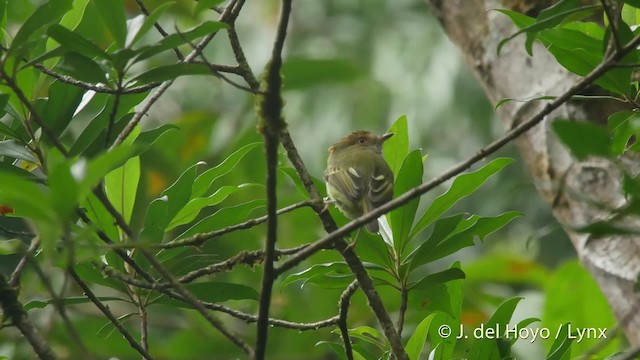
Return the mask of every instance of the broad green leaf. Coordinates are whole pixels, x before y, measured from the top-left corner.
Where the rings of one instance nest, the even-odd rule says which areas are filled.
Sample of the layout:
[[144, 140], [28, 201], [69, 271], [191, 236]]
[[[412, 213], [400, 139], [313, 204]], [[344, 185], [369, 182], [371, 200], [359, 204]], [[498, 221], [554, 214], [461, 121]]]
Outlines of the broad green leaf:
[[436, 312], [439, 312], [445, 314], [449, 317], [454, 317], [454, 309], [452, 306], [452, 300], [447, 287], [446, 284], [436, 284], [426, 290], [418, 289], [414, 289], [409, 292], [409, 303], [412, 309], [418, 310], [422, 313], [429, 314]]
[[135, 147], [128, 145], [123, 145], [104, 153], [88, 162], [84, 159], [81, 159], [72, 166], [72, 171], [79, 184], [79, 193], [82, 198], [87, 193], [101, 181], [103, 177], [126, 164], [131, 157], [135, 155]]
[[32, 163], [38, 163], [38, 161], [35, 157], [34, 154], [23, 145], [20, 144], [13, 140], [6, 140], [4, 141], [0, 141], [0, 156], [6, 156], [11, 158], [24, 160], [28, 161]]
[[382, 350], [388, 350], [389, 346], [385, 336], [375, 329], [369, 326], [362, 326], [355, 328], [348, 330], [349, 336], [355, 338], [363, 340], [369, 343], [374, 345]]
[[[74, 269], [81, 278], [89, 283], [93, 284], [97, 284], [111, 288], [120, 292], [126, 294], [128, 290], [125, 284], [118, 280], [107, 277], [105, 277], [101, 271], [97, 269], [93, 266], [87, 263], [81, 263], [74, 266]], [[112, 268], [113, 266], [111, 263], [110, 265]]]
[[64, 157], [57, 149], [52, 149], [49, 153], [47, 158], [48, 172], [48, 177], [47, 179], [51, 194], [54, 207], [58, 216], [66, 221], [71, 221], [79, 199], [79, 188], [71, 172], [71, 165], [69, 160]]
[[6, 22], [7, 18], [6, 15], [6, 10], [7, 0], [0, 0], [0, 41], [1, 43], [4, 38], [5, 33], [4, 29], [6, 29]]
[[410, 269], [414, 269], [420, 266], [454, 253], [459, 250], [465, 247], [473, 246], [475, 236], [479, 237], [481, 241], [490, 234], [503, 227], [515, 218], [524, 215], [519, 212], [507, 212], [495, 217], [480, 217], [473, 215], [465, 219], [459, 214], [448, 218], [444, 218], [438, 221], [431, 236], [412, 253], [409, 258], [411, 262]]
[[586, 34], [581, 31], [577, 30], [562, 28], [557, 29], [547, 29], [540, 33], [540, 39], [546, 44], [570, 51], [577, 49], [581, 49], [594, 54], [600, 54], [602, 47], [602, 40]]
[[217, 205], [227, 198], [230, 195], [238, 191], [261, 185], [257, 184], [242, 184], [237, 186], [223, 186], [211, 195], [207, 197], [196, 198], [189, 201], [178, 213], [171, 221], [167, 228], [168, 231], [176, 226], [188, 223], [195, 219], [199, 212], [206, 207]]
[[49, 88], [49, 97], [42, 113], [45, 121], [54, 134], [60, 134], [66, 129], [83, 98], [83, 89], [78, 87], [67, 84], [58, 81], [54, 81]]
[[571, 359], [571, 346], [574, 339], [571, 335], [569, 328], [570, 328], [571, 323], [565, 323], [559, 327], [555, 336], [553, 344], [547, 355], [546, 360], [567, 360]]
[[140, 154], [149, 149], [161, 136], [170, 131], [175, 130], [180, 128], [172, 124], [165, 124], [154, 129], [143, 132], [138, 135], [133, 143], [133, 145], [137, 150], [136, 154]]
[[612, 155], [616, 156], [621, 155], [627, 150], [627, 147], [631, 140], [635, 135], [636, 139], [640, 133], [640, 114], [633, 112], [618, 112], [609, 116], [608, 121], [608, 130], [612, 133], [611, 150]]
[[[558, 268], [549, 278], [546, 288], [546, 299], [552, 299], [545, 302], [542, 319], [544, 327], [552, 329], [558, 329], [564, 324], [570, 322], [573, 329], [600, 328], [612, 329], [617, 322], [599, 286], [585, 268], [576, 259], [567, 262]], [[578, 354], [582, 354], [600, 343], [601, 339], [591, 337], [572, 344], [572, 348]], [[599, 354], [605, 354], [613, 352], [619, 347], [620, 338], [611, 339]], [[575, 302], [563, 294], [571, 294], [573, 299], [589, 299], [589, 301], [583, 301]]]
[[224, 0], [199, 0], [196, 5], [194, 11], [195, 15], [201, 14], [200, 13], [204, 10], [206, 10], [211, 9], [220, 4], [224, 2]]
[[200, 197], [206, 194], [214, 181], [234, 169], [241, 160], [247, 153], [261, 145], [260, 143], [252, 143], [242, 147], [227, 157], [226, 159], [216, 166], [204, 172], [196, 178], [193, 184], [192, 198]]
[[461, 199], [473, 193], [492, 176], [514, 161], [509, 158], [497, 158], [477, 171], [461, 175], [456, 178], [448, 191], [433, 201], [431, 205], [417, 222], [410, 235], [411, 239], [441, 216], [456, 203]]
[[[74, 305], [88, 303], [92, 301], [89, 298], [84, 296], [79, 296], [77, 297], [70, 297], [59, 299], [35, 300], [30, 301], [24, 304], [24, 310], [28, 311], [32, 309], [40, 309], [59, 301], [62, 304], [66, 306], [70, 305]], [[125, 300], [117, 297], [97, 297], [101, 302], [108, 301], [120, 301], [129, 302]]]
[[300, 272], [288, 275], [282, 282], [281, 286], [284, 287], [296, 281], [301, 280], [305, 280], [301, 285], [302, 288], [306, 284], [306, 280], [318, 275], [326, 275], [331, 273], [336, 274], [350, 274], [351, 272], [348, 266], [345, 262], [334, 262], [328, 263], [314, 265], [307, 269]]
[[[290, 167], [280, 167], [279, 170], [287, 176], [291, 180], [298, 191], [304, 198], [308, 199], [309, 195], [299, 175], [295, 169]], [[321, 196], [326, 197], [326, 188], [325, 183], [321, 180], [311, 176], [311, 179]]]
[[465, 278], [465, 273], [460, 269], [455, 267], [439, 272], [430, 274], [424, 277], [418, 281], [414, 283], [409, 285], [409, 289], [419, 289], [426, 290], [436, 285], [443, 284], [450, 281], [457, 280]]
[[[134, 30], [129, 27], [126, 42], [126, 47], [131, 47], [143, 37], [154, 25], [160, 18], [165, 11], [171, 6], [175, 5], [175, 1], [171, 1], [160, 5], [147, 17], [143, 21], [140, 27]], [[200, 5], [200, 0], [197, 5]], [[145, 15], [138, 15], [143, 17]]]
[[391, 257], [391, 248], [380, 236], [363, 231], [361, 231], [358, 236], [357, 245], [357, 252], [362, 261], [376, 264], [389, 270], [390, 271], [396, 266]]
[[140, 158], [137, 156], [130, 159], [122, 166], [105, 175], [105, 190], [109, 198], [116, 209], [123, 217], [125, 221], [130, 222], [133, 211], [140, 177]]
[[[415, 218], [420, 198], [416, 197], [405, 205], [392, 211], [389, 216], [393, 234], [394, 246], [397, 254], [402, 254], [407, 243], [410, 239], [409, 235]], [[394, 198], [398, 197], [406, 192], [422, 183], [423, 171], [422, 159], [420, 150], [414, 150], [406, 156], [395, 180], [394, 191]]]
[[416, 328], [411, 336], [408, 341], [405, 349], [410, 360], [418, 360], [426, 341], [430, 325], [432, 321], [436, 314], [434, 313], [423, 319], [420, 323]]
[[[79, 80], [91, 83], [108, 83], [104, 70], [100, 66], [100, 65], [91, 59], [77, 52], [66, 52], [63, 57], [62, 61], [56, 68], [59, 72], [70, 76]], [[79, 90], [82, 88], [75, 87]]]
[[111, 215], [97, 197], [93, 193], [89, 193], [83, 205], [86, 210], [86, 215], [90, 220], [91, 226], [105, 233], [110, 240], [116, 241], [119, 235], [119, 231]]
[[162, 235], [170, 223], [171, 219], [175, 217], [184, 207], [188, 203], [192, 196], [192, 186], [197, 173], [197, 168], [204, 163], [198, 163], [191, 166], [183, 172], [179, 178], [168, 188], [161, 193], [161, 197], [151, 202], [147, 209], [145, 220], [145, 225], [141, 235], [142, 238], [156, 242], [162, 241]]
[[283, 88], [285, 90], [306, 89], [318, 85], [330, 83], [341, 83], [353, 81], [361, 76], [362, 72], [358, 66], [350, 60], [342, 59], [318, 59], [294, 58], [286, 60], [282, 66]]
[[394, 133], [394, 136], [385, 141], [383, 148], [384, 157], [395, 175], [397, 176], [404, 161], [409, 152], [409, 145], [408, 124], [406, 116], [403, 115], [397, 119], [387, 132], [390, 133]]
[[[446, 282], [444, 286], [448, 296], [448, 305], [450, 308], [450, 315], [441, 314], [437, 314], [433, 321], [429, 331], [431, 340], [436, 346], [433, 352], [436, 359], [451, 359], [457, 343], [456, 337], [460, 335], [459, 332], [461, 320], [462, 305], [464, 293], [463, 292], [463, 279]], [[452, 330], [450, 337], [443, 339], [438, 332], [438, 328], [443, 325], [447, 325]], [[450, 269], [456, 268], [460, 270], [460, 262], [456, 261], [450, 267]], [[427, 291], [429, 294], [432, 290]]]
[[[205, 302], [216, 303], [232, 300], [258, 300], [259, 295], [257, 291], [254, 289], [245, 285], [239, 284], [220, 282], [197, 282], [183, 285], [200, 300]], [[162, 296], [156, 303], [166, 305], [175, 306], [183, 308], [192, 308], [190, 304]]]
[[72, 9], [72, 0], [51, 0], [41, 6], [24, 22], [16, 34], [9, 50], [11, 53], [21, 48], [26, 47], [31, 36], [38, 31], [46, 30], [46, 26], [52, 23], [58, 22], [66, 12]]
[[[521, 297], [514, 297], [503, 302], [496, 310], [489, 320], [485, 324], [484, 328], [498, 328], [501, 334], [500, 338], [503, 338], [505, 333], [506, 327], [509, 323], [517, 305], [522, 299]], [[475, 339], [469, 352], [469, 358], [480, 359], [484, 359], [503, 358], [495, 338], [483, 337], [483, 338]]]
[[559, 138], [576, 158], [580, 160], [590, 156], [600, 156], [607, 157], [611, 156], [610, 145], [610, 138], [606, 129], [595, 124], [587, 122], [563, 121], [558, 120], [551, 123], [556, 134]]
[[0, 123], [0, 134], [1, 136], [5, 136], [11, 139], [19, 141], [21, 143], [23, 143], [23, 141], [18, 133], [16, 132], [8, 126], [1, 122]]
[[218, 31], [227, 27], [224, 23], [212, 21], [207, 21], [190, 30], [177, 34], [171, 34], [161, 40], [155, 45], [144, 47], [137, 51], [138, 54], [135, 58], [135, 62], [141, 61], [155, 55], [195, 40], [201, 37], [213, 34]]
[[127, 31], [125, 11], [124, 0], [94, 0], [94, 3], [97, 7], [102, 20], [110, 34], [111, 34], [118, 48], [123, 48], [125, 45], [125, 40], [127, 35]]
[[48, 28], [48, 35], [59, 43], [63, 47], [70, 51], [92, 58], [96, 57], [102, 59], [109, 59], [109, 55], [90, 41], [79, 35], [60, 25], [55, 24]]
[[201, 220], [178, 236], [175, 238], [177, 240], [189, 237], [199, 233], [203, 233], [217, 230], [243, 222], [256, 210], [265, 207], [266, 203], [265, 199], [257, 199], [242, 204], [223, 208], [208, 216]]

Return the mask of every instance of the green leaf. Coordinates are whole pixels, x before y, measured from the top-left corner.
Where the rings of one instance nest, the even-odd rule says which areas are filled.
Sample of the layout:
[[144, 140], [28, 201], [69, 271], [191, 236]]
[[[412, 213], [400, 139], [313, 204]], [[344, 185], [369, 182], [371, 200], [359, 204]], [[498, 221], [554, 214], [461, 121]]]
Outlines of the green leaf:
[[516, 102], [527, 102], [531, 101], [548, 100], [553, 100], [557, 98], [556, 96], [550, 96], [546, 95], [544, 96], [538, 96], [531, 98], [524, 99], [508, 98], [504, 98], [497, 102], [494, 107], [494, 110], [498, 110], [501, 106], [509, 102], [515, 101]]
[[169, 225], [171, 220], [182, 210], [192, 197], [192, 186], [197, 173], [197, 168], [205, 163], [201, 162], [191, 166], [183, 172], [179, 178], [168, 188], [161, 193], [161, 197], [151, 202], [148, 207], [145, 219], [145, 225], [141, 235], [142, 238], [156, 242], [162, 241], [162, 235]]
[[282, 66], [283, 88], [287, 90], [306, 89], [317, 85], [331, 83], [341, 83], [353, 81], [361, 76], [362, 72], [358, 66], [350, 60], [342, 59], [317, 59], [295, 58], [286, 60]]
[[63, 47], [70, 51], [80, 54], [90, 58], [96, 57], [102, 59], [109, 59], [109, 55], [90, 41], [78, 34], [73, 32], [62, 26], [57, 24], [55, 24], [48, 28], [48, 35], [56, 41]]
[[556, 134], [559, 138], [569, 149], [572, 154], [579, 160], [583, 159], [590, 156], [599, 156], [608, 157], [611, 155], [610, 146], [610, 138], [606, 129], [592, 123], [586, 122], [579, 122], [558, 120], [553, 122], [552, 126]]
[[433, 201], [431, 205], [418, 221], [412, 231], [410, 237], [414, 237], [441, 216], [456, 203], [461, 199], [473, 193], [492, 176], [514, 161], [509, 158], [497, 158], [477, 171], [461, 175], [456, 178], [448, 191]]
[[352, 274], [348, 266], [345, 262], [331, 262], [333, 263], [316, 264], [311, 267], [300, 272], [288, 275], [283, 281], [281, 285], [283, 288], [288, 285], [299, 280], [304, 280], [301, 285], [301, 289], [306, 284], [308, 280], [316, 276], [321, 275], [327, 275], [332, 274], [345, 275]]
[[130, 222], [133, 211], [140, 177], [140, 158], [137, 156], [130, 159], [122, 166], [105, 175], [105, 190], [109, 199], [116, 209], [123, 217], [126, 222]]
[[[76, 52], [66, 52], [63, 57], [62, 61], [56, 68], [59, 72], [70, 76], [79, 80], [91, 83], [102, 83], [107, 84], [108, 82], [104, 71], [100, 66], [100, 65], [91, 59]], [[81, 90], [78, 86], [74, 88]]]
[[71, 168], [70, 161], [63, 156], [57, 149], [53, 149], [48, 153], [47, 163], [49, 172], [48, 175], [48, 184], [50, 189], [54, 207], [58, 216], [67, 221], [71, 220], [78, 202], [79, 188], [74, 178], [71, 173]]
[[423, 319], [420, 323], [416, 328], [408, 341], [405, 349], [410, 360], [418, 360], [426, 341], [430, 325], [432, 321], [436, 314], [434, 313]]
[[162, 135], [170, 131], [175, 130], [180, 128], [172, 124], [164, 124], [154, 129], [143, 132], [138, 135], [133, 143], [133, 145], [137, 150], [136, 154], [138, 155], [149, 149]]
[[391, 250], [388, 244], [383, 240], [381, 236], [375, 235], [368, 232], [361, 232], [358, 236], [357, 249], [358, 255], [362, 261], [376, 264], [391, 271], [394, 269], [395, 265], [391, 257]]
[[546, 360], [566, 360], [571, 359], [571, 346], [573, 339], [570, 335], [569, 329], [571, 323], [567, 323], [562, 325], [558, 330], [556, 335], [552, 346], [547, 355]]
[[143, 23], [137, 29], [133, 29], [130, 25], [128, 32], [125, 44], [126, 47], [131, 47], [143, 37], [154, 25], [160, 18], [165, 11], [170, 7], [176, 4], [175, 0], [160, 5], [146, 18], [141, 14], [138, 20], [132, 19], [131, 24], [139, 22]]
[[636, 8], [640, 8], [640, 0], [623, 0], [624, 3], [632, 6]]
[[46, 29], [47, 25], [57, 22], [61, 19], [66, 12], [72, 9], [72, 0], [51, 0], [38, 8], [22, 25], [16, 34], [9, 50], [10, 53], [27, 46], [30, 38], [33, 34], [40, 30]]
[[97, 6], [100, 17], [115, 41], [118, 48], [123, 48], [125, 45], [125, 41], [127, 34], [127, 28], [125, 12], [124, 0], [94, 0], [94, 4]]
[[630, 142], [635, 135], [636, 139], [640, 133], [640, 114], [633, 112], [618, 112], [609, 116], [608, 121], [608, 128], [613, 137], [611, 144], [611, 151], [612, 155], [617, 156], [622, 155], [627, 150], [627, 146], [631, 143], [635, 145], [638, 141]]
[[138, 62], [160, 53], [177, 47], [186, 43], [191, 42], [201, 37], [213, 34], [218, 31], [227, 27], [228, 25], [220, 22], [210, 21], [206, 21], [191, 30], [177, 34], [171, 34], [159, 41], [156, 45], [144, 47], [136, 51], [139, 55], [135, 57], [135, 62]]
[[383, 143], [383, 151], [384, 157], [395, 175], [397, 176], [403, 163], [409, 152], [408, 122], [406, 116], [403, 115], [397, 119], [387, 132], [390, 133], [394, 133], [394, 135]]
[[[70, 297], [59, 299], [35, 300], [30, 301], [24, 304], [24, 310], [28, 311], [32, 309], [40, 309], [52, 304], [59, 302], [63, 305], [74, 305], [88, 303], [92, 301], [88, 298], [83, 296], [76, 297]], [[127, 302], [126, 300], [116, 297], [97, 297], [101, 302], [108, 301], [122, 301]]]
[[266, 201], [263, 199], [257, 199], [241, 204], [223, 208], [208, 216], [201, 220], [178, 236], [175, 238], [177, 240], [189, 237], [199, 233], [203, 233], [218, 230], [236, 224], [240, 223], [247, 219], [249, 215], [258, 209], [266, 207]]
[[475, 245], [473, 241], [476, 236], [482, 241], [488, 235], [503, 227], [515, 218], [524, 215], [519, 212], [511, 211], [513, 212], [507, 212], [495, 217], [480, 217], [473, 215], [465, 219], [460, 214], [438, 220], [431, 236], [414, 251], [409, 257], [411, 264], [410, 269], [414, 269], [420, 266], [454, 253], [462, 248]]
[[7, 140], [3, 141], [0, 141], [0, 156], [5, 156], [10, 157], [15, 159], [19, 159], [28, 161], [32, 163], [38, 163], [38, 161], [35, 157], [34, 154], [23, 145], [20, 144], [13, 140]]
[[[554, 301], [546, 301], [543, 310], [543, 326], [550, 329], [559, 329], [562, 325], [570, 322], [573, 329], [600, 328], [612, 329], [616, 325], [616, 320], [598, 284], [578, 260], [571, 260], [562, 265], [549, 277], [545, 292], [545, 297]], [[591, 337], [574, 342], [571, 346], [577, 354], [583, 354], [601, 342], [601, 339]], [[610, 353], [619, 348], [621, 339], [615, 338], [610, 341], [598, 354]], [[572, 301], [565, 294], [570, 294], [573, 299], [589, 299], [589, 301]]]
[[252, 187], [262, 186], [258, 184], [243, 184], [236, 186], [224, 186], [220, 188], [213, 194], [207, 197], [197, 198], [193, 199], [186, 204], [171, 221], [167, 227], [167, 231], [179, 225], [188, 223], [195, 219], [199, 212], [206, 207], [217, 205], [227, 198], [230, 195], [238, 191]]
[[224, 2], [224, 0], [199, 0], [196, 4], [194, 11], [195, 15], [201, 14], [200, 13], [204, 10], [206, 10], [211, 9], [220, 4]]
[[84, 92], [82, 88], [56, 81], [49, 86], [49, 97], [42, 113], [45, 121], [54, 134], [62, 134], [71, 121], [76, 110], [81, 103]]
[[[410, 239], [409, 235], [411, 231], [419, 203], [420, 198], [416, 197], [405, 205], [392, 211], [389, 216], [393, 234], [394, 246], [397, 254], [402, 254], [407, 243]], [[406, 192], [422, 183], [423, 171], [422, 159], [420, 150], [414, 150], [406, 156], [397, 176], [394, 187], [394, 198], [398, 197]]]
[[347, 330], [350, 337], [362, 340], [374, 345], [380, 349], [385, 351], [389, 349], [388, 341], [386, 339], [378, 330], [369, 326], [361, 326], [356, 328]]
[[419, 281], [409, 285], [409, 289], [417, 289], [426, 290], [435, 286], [436, 285], [443, 284], [450, 281], [463, 279], [465, 278], [465, 274], [461, 269], [453, 267], [440, 272], [430, 274], [424, 277]]
[[[296, 169], [289, 167], [280, 167], [279, 170], [287, 176], [291, 180], [298, 191], [304, 198], [309, 199], [309, 195]], [[325, 183], [321, 180], [315, 177], [311, 176], [312, 181], [319, 192], [321, 196], [326, 197], [326, 188]]]
[[[197, 282], [183, 285], [200, 300], [211, 303], [217, 303], [232, 300], [258, 300], [259, 295], [257, 291], [254, 289], [245, 285], [221, 282]], [[190, 304], [163, 296], [156, 302], [159, 304], [174, 306], [184, 308], [193, 308]]]
[[[490, 319], [486, 322], [484, 327], [485, 329], [494, 328], [498, 328], [502, 338], [514, 312], [517, 305], [522, 299], [521, 297], [514, 297], [503, 302], [496, 310]], [[480, 359], [502, 358], [496, 339], [487, 337], [483, 337], [475, 340], [473, 343], [469, 352], [469, 358]]]
[[214, 181], [234, 169], [241, 160], [247, 153], [261, 145], [261, 143], [252, 143], [242, 147], [227, 157], [226, 159], [216, 166], [204, 172], [196, 178], [193, 184], [192, 198], [200, 197], [207, 193]]

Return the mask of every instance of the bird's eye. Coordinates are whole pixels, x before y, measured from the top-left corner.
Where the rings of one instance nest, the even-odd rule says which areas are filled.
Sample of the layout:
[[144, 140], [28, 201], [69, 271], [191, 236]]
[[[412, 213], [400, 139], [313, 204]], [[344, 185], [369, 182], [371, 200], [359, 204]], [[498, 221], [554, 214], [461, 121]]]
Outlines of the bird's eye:
[[365, 138], [359, 138], [358, 141], [358, 143], [363, 145], [367, 143], [367, 139]]

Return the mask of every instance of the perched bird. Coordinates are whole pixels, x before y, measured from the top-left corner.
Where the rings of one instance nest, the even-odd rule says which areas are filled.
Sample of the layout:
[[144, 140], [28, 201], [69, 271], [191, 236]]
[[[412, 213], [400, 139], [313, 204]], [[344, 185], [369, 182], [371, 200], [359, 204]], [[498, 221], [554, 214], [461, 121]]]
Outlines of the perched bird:
[[[384, 141], [394, 135], [390, 132], [380, 136], [367, 131], [355, 131], [328, 148], [329, 155], [324, 176], [328, 195], [335, 203], [339, 210], [349, 218], [354, 219], [391, 200], [393, 196], [394, 176], [392, 171], [382, 156], [382, 148]], [[379, 231], [377, 219], [366, 224], [366, 229], [374, 233]]]

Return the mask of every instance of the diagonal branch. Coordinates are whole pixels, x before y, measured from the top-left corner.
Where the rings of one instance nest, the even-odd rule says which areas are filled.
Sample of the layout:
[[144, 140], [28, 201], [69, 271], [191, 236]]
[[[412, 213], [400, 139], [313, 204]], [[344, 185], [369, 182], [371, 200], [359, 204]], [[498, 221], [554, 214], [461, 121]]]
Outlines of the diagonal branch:
[[261, 88], [264, 93], [258, 98], [259, 108], [259, 129], [263, 134], [265, 141], [265, 146], [267, 166], [266, 191], [267, 205], [267, 236], [265, 246], [265, 259], [259, 303], [255, 359], [261, 360], [265, 358], [267, 343], [269, 309], [271, 301], [273, 283], [277, 276], [274, 265], [276, 259], [277, 223], [277, 197], [276, 193], [279, 135], [284, 127], [284, 122], [282, 116], [283, 101], [281, 95], [282, 78], [280, 73], [282, 65], [282, 54], [288, 26], [292, 0], [283, 0], [281, 6], [280, 17], [275, 41], [272, 51], [271, 59], [265, 71], [265, 78]]
[[[146, 16], [148, 17], [152, 14], [150, 12], [144, 3], [143, 0], [135, 0], [142, 13]], [[154, 26], [161, 35], [166, 38], [169, 35], [162, 27], [158, 22], [154, 22]], [[178, 48], [173, 48], [173, 50], [179, 60], [183, 60], [184, 58], [183, 54], [182, 54]]]

